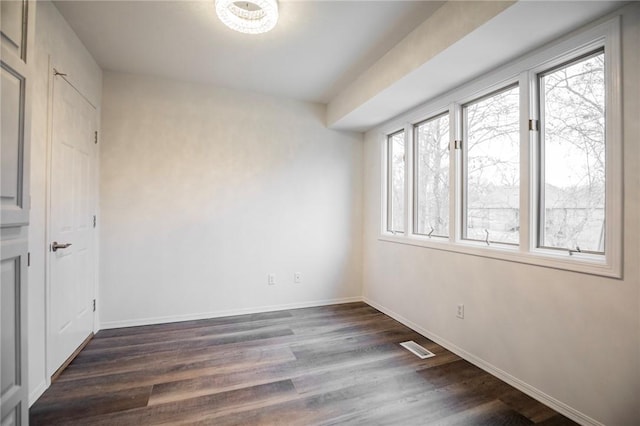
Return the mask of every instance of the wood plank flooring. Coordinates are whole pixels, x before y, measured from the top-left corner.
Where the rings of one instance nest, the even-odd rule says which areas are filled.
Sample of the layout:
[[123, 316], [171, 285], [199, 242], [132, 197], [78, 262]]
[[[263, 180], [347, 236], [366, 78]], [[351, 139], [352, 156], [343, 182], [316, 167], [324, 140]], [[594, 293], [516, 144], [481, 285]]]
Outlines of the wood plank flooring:
[[[339, 305], [100, 331], [35, 404], [30, 409], [31, 425], [399, 425], [524, 425], [528, 424], [555, 425], [576, 424], [364, 303]], [[437, 355], [422, 361], [398, 344], [413, 339]]]

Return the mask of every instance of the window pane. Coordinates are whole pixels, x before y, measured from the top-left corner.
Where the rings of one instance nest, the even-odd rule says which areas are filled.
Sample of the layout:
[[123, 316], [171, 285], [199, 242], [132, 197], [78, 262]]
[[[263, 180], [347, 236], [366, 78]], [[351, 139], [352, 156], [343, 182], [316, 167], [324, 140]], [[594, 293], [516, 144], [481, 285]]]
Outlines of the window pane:
[[388, 136], [389, 162], [389, 182], [388, 201], [389, 205], [388, 220], [388, 230], [394, 232], [404, 232], [404, 219], [405, 215], [404, 211], [405, 201], [404, 203], [405, 191], [405, 138], [404, 131]]
[[415, 183], [415, 233], [424, 235], [449, 236], [449, 118], [448, 114], [424, 122], [415, 126], [415, 166], [416, 170]]
[[519, 242], [519, 120], [519, 88], [515, 86], [464, 106], [465, 160], [465, 203], [466, 225], [463, 230], [464, 238], [483, 241], [487, 239], [492, 242], [516, 244]]
[[600, 53], [546, 73], [540, 77], [542, 132], [542, 163], [541, 175], [544, 183], [541, 200], [542, 205], [541, 212], [543, 228], [541, 245], [547, 247], [579, 249], [585, 251], [604, 252], [605, 196], [605, 107], [604, 54]]

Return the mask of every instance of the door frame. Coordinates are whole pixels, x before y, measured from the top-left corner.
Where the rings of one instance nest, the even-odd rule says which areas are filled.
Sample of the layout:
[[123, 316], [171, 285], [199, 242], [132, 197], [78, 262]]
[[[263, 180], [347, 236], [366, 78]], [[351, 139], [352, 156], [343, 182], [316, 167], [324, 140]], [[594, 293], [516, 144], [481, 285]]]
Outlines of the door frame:
[[[47, 124], [46, 159], [46, 168], [45, 235], [46, 241], [44, 241], [45, 259], [45, 344], [46, 351], [45, 356], [45, 372], [47, 389], [51, 384], [52, 375], [61, 367], [52, 365], [52, 323], [51, 316], [52, 312], [51, 281], [51, 260], [49, 243], [51, 243], [52, 199], [51, 195], [52, 185], [53, 118], [55, 71], [72, 70], [64, 64], [60, 64], [49, 55], [48, 66]], [[93, 258], [94, 264], [92, 294], [96, 304], [96, 308], [93, 312], [93, 323], [92, 330], [94, 334], [99, 330], [98, 319], [98, 305], [97, 301], [98, 287], [98, 249], [99, 225], [95, 223], [93, 243]], [[92, 172], [93, 206], [94, 215], [98, 213], [99, 181], [99, 151], [97, 147], [93, 157]], [[96, 116], [96, 131], [99, 127], [99, 109], [73, 84], [70, 75], [60, 76], [74, 89], [94, 108]]]

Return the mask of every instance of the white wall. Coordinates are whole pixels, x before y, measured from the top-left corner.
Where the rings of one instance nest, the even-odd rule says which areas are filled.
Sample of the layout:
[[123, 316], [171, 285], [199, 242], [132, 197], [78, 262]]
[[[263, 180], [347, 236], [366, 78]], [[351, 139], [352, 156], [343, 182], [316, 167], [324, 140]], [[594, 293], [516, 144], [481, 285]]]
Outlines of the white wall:
[[[325, 107], [218, 88], [116, 73], [105, 73], [101, 149], [101, 257], [99, 306], [103, 327], [253, 311], [360, 297], [362, 281], [364, 297], [453, 348], [508, 374], [591, 418], [609, 425], [631, 424], [640, 417], [637, 407], [640, 390], [640, 148], [640, 91], [638, 78], [640, 37], [638, 4], [623, 18], [625, 142], [625, 280], [610, 279], [378, 241], [380, 202], [380, 157], [375, 132], [367, 134], [363, 153], [361, 136], [325, 129]], [[38, 2], [33, 87], [30, 248], [32, 265], [29, 271], [29, 386], [32, 402], [45, 388], [45, 213], [48, 69], [48, 55], [96, 105], [101, 105], [102, 72], [50, 2]], [[465, 321], [455, 319], [455, 304], [465, 303]], [[266, 273], [277, 273], [277, 285], [266, 286]], [[292, 284], [294, 271], [303, 273], [303, 284]]]
[[[640, 126], [640, 81], [637, 76], [640, 68], [640, 4], [627, 7], [623, 20], [623, 65], [625, 178], [624, 240], [624, 280], [618, 280], [382, 241], [378, 240], [380, 224], [381, 162], [380, 137], [377, 131], [370, 131], [365, 138], [365, 165], [363, 280], [365, 299], [470, 359], [516, 382], [552, 402], [586, 422], [601, 422], [608, 425], [632, 425], [640, 419], [640, 231]], [[465, 320], [456, 319], [457, 303], [465, 303]]]
[[49, 99], [49, 59], [62, 72], [66, 73], [75, 86], [82, 91], [93, 104], [99, 107], [101, 101], [102, 79], [102, 71], [51, 2], [38, 0], [36, 8], [35, 37], [31, 84], [32, 96], [31, 169], [31, 204], [29, 234], [29, 250], [31, 254], [31, 265], [28, 278], [29, 358], [29, 385], [30, 403], [34, 403], [47, 386], [45, 362], [45, 353], [46, 349], [45, 330], [46, 307], [45, 303], [45, 257], [48, 252], [45, 230], [46, 218], [47, 148], [49, 133], [48, 115]]
[[[362, 135], [330, 130], [325, 127], [325, 106], [280, 99], [238, 91], [127, 74], [106, 72], [104, 78], [102, 114], [100, 226], [101, 254], [99, 307], [101, 328], [221, 315], [359, 298], [361, 294]], [[267, 273], [276, 273], [277, 285], [267, 286]], [[293, 272], [302, 272], [303, 283], [293, 284]]]

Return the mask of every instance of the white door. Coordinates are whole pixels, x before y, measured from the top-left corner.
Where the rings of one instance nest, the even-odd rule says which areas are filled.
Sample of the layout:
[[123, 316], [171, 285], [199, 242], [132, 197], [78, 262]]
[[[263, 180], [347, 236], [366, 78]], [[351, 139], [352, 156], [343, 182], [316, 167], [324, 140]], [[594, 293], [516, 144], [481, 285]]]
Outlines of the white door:
[[30, 84], [32, 69], [30, 62], [33, 54], [27, 52], [32, 45], [35, 2], [1, 0], [0, 5], [0, 426], [28, 425], [28, 387], [27, 374], [28, 360], [27, 345], [28, 335], [27, 312], [28, 278], [29, 180], [30, 116], [31, 104]]
[[93, 315], [95, 251], [94, 237], [96, 147], [95, 142], [96, 110], [64, 77], [56, 72], [53, 81], [52, 134], [50, 173], [50, 235], [49, 327], [50, 339], [48, 363], [49, 374], [53, 374], [73, 353], [93, 331]]

